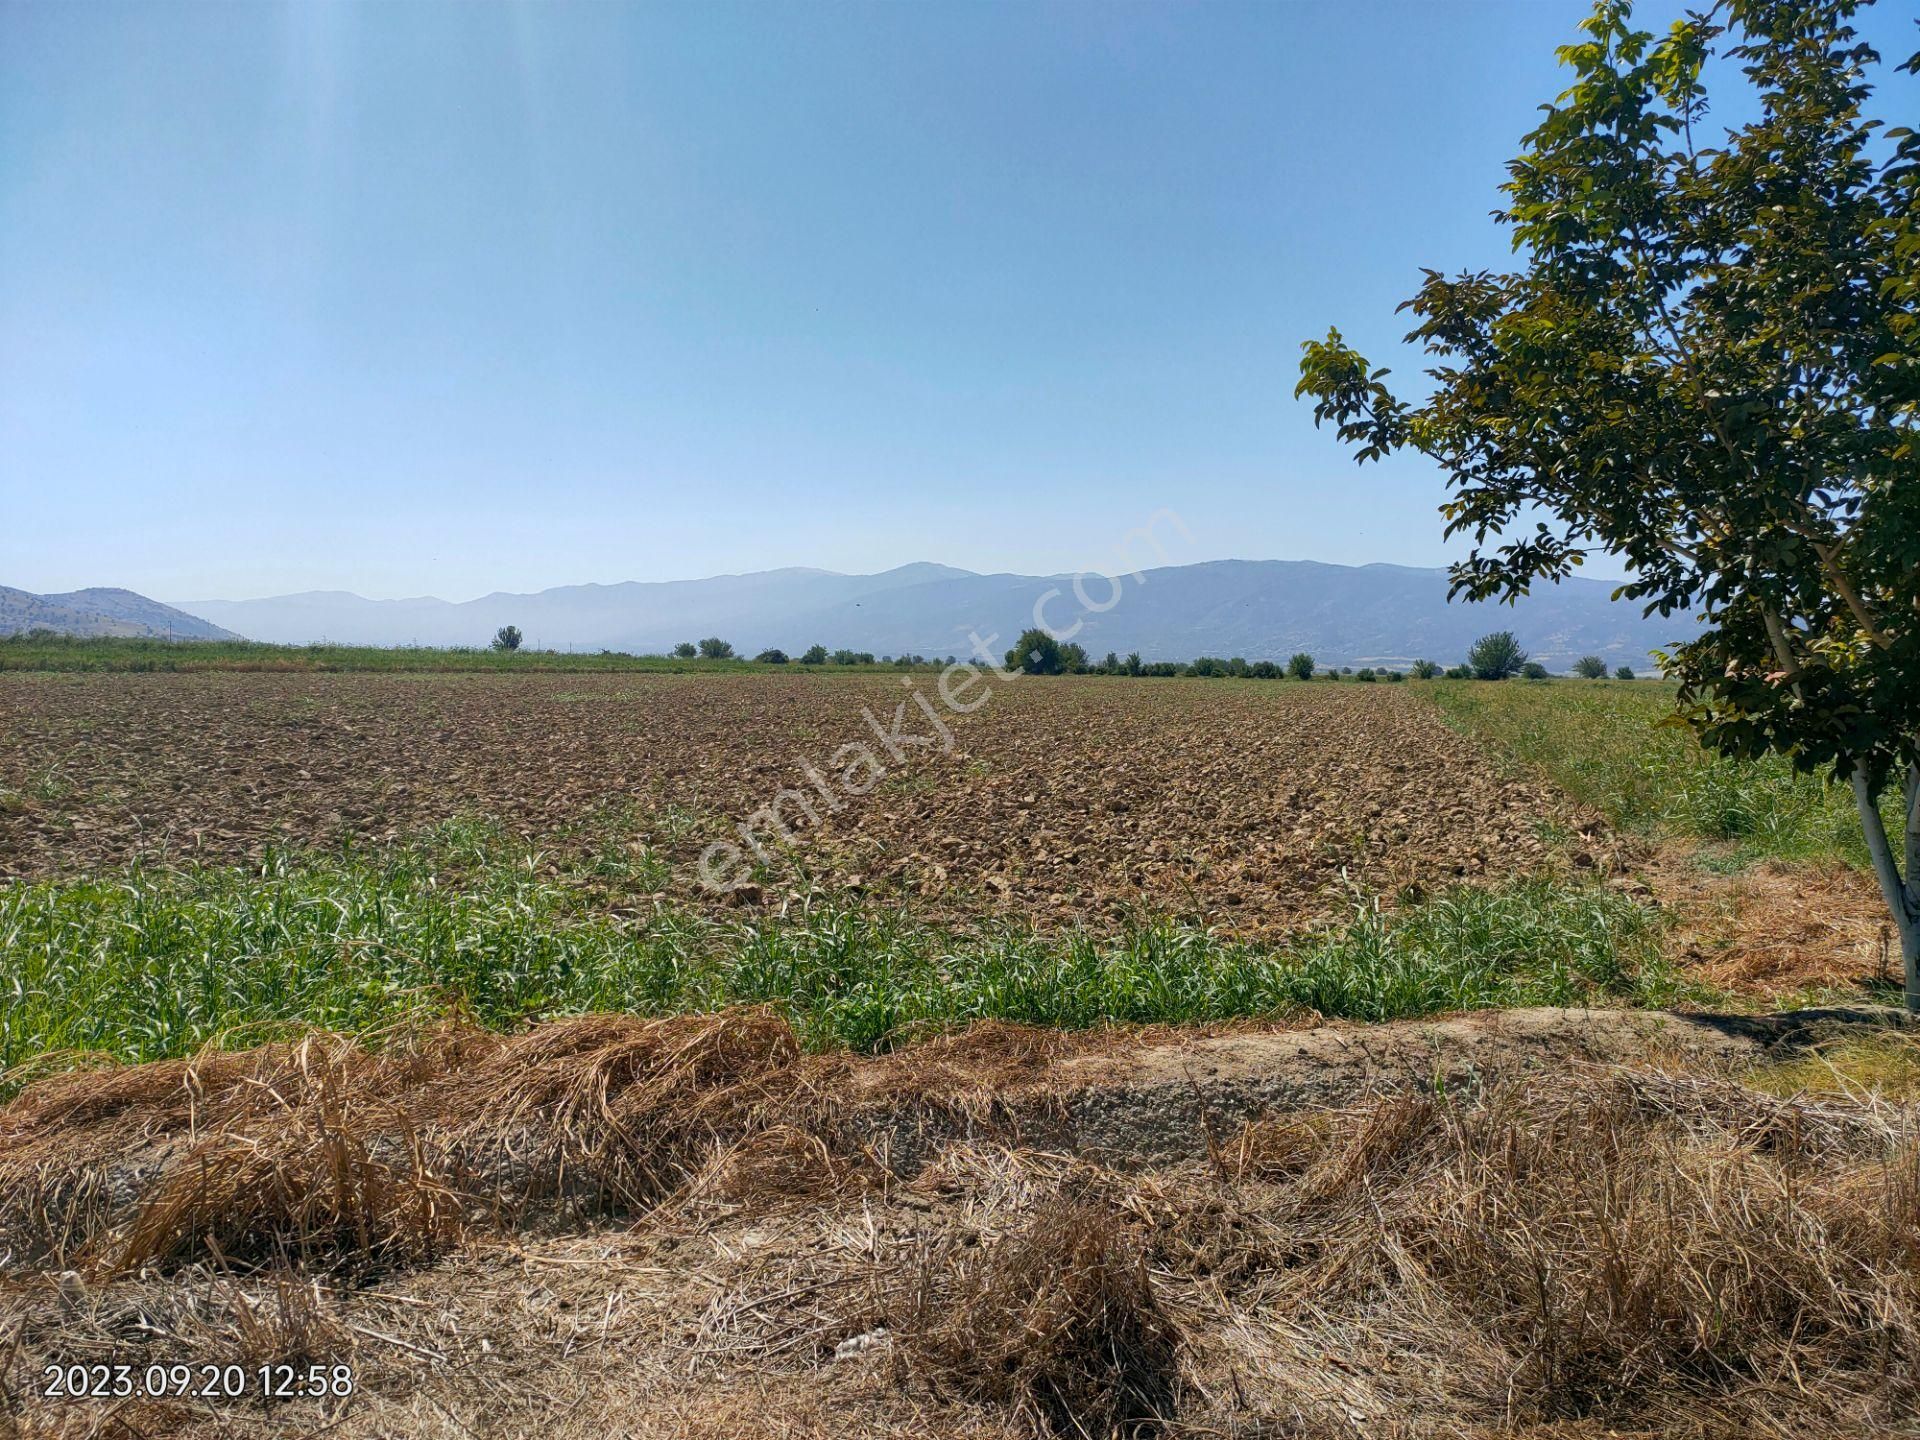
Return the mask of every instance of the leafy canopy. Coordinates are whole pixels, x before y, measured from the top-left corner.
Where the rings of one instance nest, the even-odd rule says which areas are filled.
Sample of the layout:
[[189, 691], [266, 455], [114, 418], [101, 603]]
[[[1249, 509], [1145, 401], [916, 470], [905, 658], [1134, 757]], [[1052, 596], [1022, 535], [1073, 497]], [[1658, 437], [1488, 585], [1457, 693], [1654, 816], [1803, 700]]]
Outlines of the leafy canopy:
[[1528, 653], [1520, 646], [1512, 631], [1499, 631], [1483, 636], [1473, 644], [1468, 653], [1467, 664], [1474, 678], [1494, 681], [1506, 679], [1522, 672], [1529, 662]]
[[1037, 628], [1032, 628], [1023, 632], [1016, 643], [1006, 654], [1006, 668], [1032, 674], [1061, 674], [1069, 667], [1061, 644], [1047, 631]]
[[[1864, 115], [1876, 53], [1851, 28], [1857, 0], [1729, 0], [1657, 37], [1634, 29], [1626, 0], [1600, 0], [1577, 42], [1558, 52], [1574, 76], [1512, 162], [1500, 219], [1510, 227], [1519, 267], [1511, 272], [1430, 273], [1411, 301], [1412, 339], [1433, 356], [1431, 399], [1403, 401], [1337, 331], [1306, 345], [1299, 388], [1365, 461], [1408, 446], [1437, 459], [1450, 478], [1446, 533], [1471, 535], [1477, 548], [1453, 570], [1453, 593], [1512, 601], [1536, 582], [1561, 580], [1595, 548], [1625, 557], [1634, 577], [1619, 592], [1663, 616], [1699, 611], [1706, 629], [1665, 658], [1681, 685], [1681, 712], [1709, 746], [1739, 757], [1779, 750], [1807, 769], [1865, 770], [1873, 790], [1920, 757], [1920, 485], [1914, 428], [1920, 396], [1920, 144]], [[1757, 120], [1717, 135], [1709, 124], [1704, 71], [1716, 56], [1758, 97]]]

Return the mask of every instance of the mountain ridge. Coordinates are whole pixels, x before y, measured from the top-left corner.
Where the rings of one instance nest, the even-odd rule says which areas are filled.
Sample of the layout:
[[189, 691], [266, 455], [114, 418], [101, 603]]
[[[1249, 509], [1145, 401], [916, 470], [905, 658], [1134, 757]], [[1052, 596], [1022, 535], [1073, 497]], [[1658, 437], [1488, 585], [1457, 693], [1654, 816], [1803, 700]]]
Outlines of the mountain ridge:
[[[596, 582], [525, 592], [496, 591], [461, 603], [429, 597], [374, 601], [344, 591], [311, 591], [256, 599], [177, 602], [180, 610], [253, 639], [285, 643], [484, 645], [500, 625], [518, 625], [531, 648], [660, 652], [681, 641], [718, 634], [747, 654], [772, 645], [795, 654], [814, 643], [884, 654], [969, 655], [976, 633], [989, 648], [1005, 649], [1042, 603], [1048, 623], [1093, 653], [1138, 651], [1148, 660], [1186, 660], [1200, 654], [1277, 659], [1303, 649], [1327, 664], [1405, 664], [1416, 658], [1456, 661], [1479, 633], [1509, 628], [1550, 667], [1593, 653], [1612, 663], [1646, 664], [1649, 652], [1692, 635], [1691, 621], [1648, 619], [1633, 605], [1611, 600], [1612, 583], [1576, 577], [1507, 606], [1447, 602], [1448, 570], [1375, 562], [1355, 567], [1310, 560], [1217, 560], [1148, 570], [1122, 581], [1119, 599], [1105, 612], [1085, 612], [1070, 588], [1075, 575], [982, 574], [924, 561], [862, 576], [798, 566], [689, 580]], [[1089, 599], [1104, 604], [1110, 587], [1090, 584]]]

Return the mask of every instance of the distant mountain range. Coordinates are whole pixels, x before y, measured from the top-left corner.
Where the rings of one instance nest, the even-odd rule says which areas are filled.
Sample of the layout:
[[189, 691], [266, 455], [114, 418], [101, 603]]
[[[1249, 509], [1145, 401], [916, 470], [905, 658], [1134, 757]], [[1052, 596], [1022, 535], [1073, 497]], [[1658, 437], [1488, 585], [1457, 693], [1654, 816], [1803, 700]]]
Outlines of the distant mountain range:
[[24, 633], [37, 629], [82, 636], [113, 636], [192, 640], [241, 638], [203, 618], [175, 609], [126, 589], [92, 588], [52, 595], [40, 595], [0, 585], [0, 635]]
[[[568, 586], [527, 594], [496, 593], [460, 604], [432, 598], [369, 600], [343, 591], [313, 592], [261, 599], [181, 601], [177, 609], [253, 639], [296, 644], [320, 641], [374, 645], [485, 645], [500, 625], [519, 625], [530, 648], [662, 652], [677, 642], [717, 634], [748, 655], [772, 645], [796, 654], [814, 643], [884, 654], [968, 655], [974, 631], [1003, 651], [1033, 620], [1035, 602], [1056, 589], [1044, 612], [1057, 631], [1082, 621], [1073, 638], [1095, 656], [1137, 651], [1146, 659], [1186, 660], [1202, 654], [1282, 659], [1300, 649], [1328, 664], [1405, 664], [1417, 658], [1456, 662], [1480, 633], [1508, 628], [1549, 668], [1564, 668], [1583, 654], [1644, 667], [1650, 650], [1690, 636], [1695, 627], [1682, 620], [1644, 619], [1637, 606], [1611, 601], [1609, 584], [1581, 578], [1546, 587], [1512, 607], [1447, 602], [1447, 571], [1379, 564], [1354, 567], [1303, 561], [1219, 561], [1150, 570], [1124, 582], [1119, 601], [1103, 613], [1083, 613], [1068, 576], [984, 575], [926, 562], [859, 577], [814, 569], [787, 569], [690, 581]], [[1105, 603], [1111, 589], [1091, 579], [1085, 588], [1093, 603]]]

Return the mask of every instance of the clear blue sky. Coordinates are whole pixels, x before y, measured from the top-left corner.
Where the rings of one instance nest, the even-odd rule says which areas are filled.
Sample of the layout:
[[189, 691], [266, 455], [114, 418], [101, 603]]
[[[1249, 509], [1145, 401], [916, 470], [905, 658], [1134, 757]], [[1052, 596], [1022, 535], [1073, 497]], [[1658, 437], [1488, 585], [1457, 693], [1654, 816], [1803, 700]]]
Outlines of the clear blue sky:
[[[1358, 473], [1291, 395], [1298, 343], [1335, 322], [1378, 358], [1405, 368], [1393, 306], [1417, 284], [1418, 267], [1499, 264], [1507, 249], [1487, 214], [1519, 137], [1560, 83], [1551, 52], [1587, 10], [1583, 0], [1264, 4], [208, 4], [0, 3], [0, 582], [38, 591], [117, 583], [164, 598], [241, 597], [315, 588], [452, 598], [594, 580], [677, 578], [802, 563], [854, 572], [925, 558], [983, 570], [1061, 571], [1099, 559], [1118, 532], [1165, 505], [1186, 518], [1195, 542], [1183, 556], [1441, 563], [1437, 473], [1413, 459]], [[1891, 3], [1866, 28], [1906, 54], [1911, 8]], [[1642, 7], [1661, 29], [1678, 6]]]

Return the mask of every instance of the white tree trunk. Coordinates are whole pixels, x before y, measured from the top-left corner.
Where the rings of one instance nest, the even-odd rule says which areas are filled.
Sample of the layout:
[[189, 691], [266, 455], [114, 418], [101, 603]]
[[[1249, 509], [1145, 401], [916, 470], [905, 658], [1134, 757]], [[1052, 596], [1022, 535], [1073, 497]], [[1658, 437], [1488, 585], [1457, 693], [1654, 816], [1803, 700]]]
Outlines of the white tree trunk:
[[1863, 772], [1856, 770], [1852, 778], [1857, 805], [1877, 880], [1893, 918], [1901, 947], [1906, 1005], [1910, 1012], [1920, 1013], [1920, 766], [1910, 767], [1903, 784], [1903, 856], [1897, 860], [1875, 797]]

